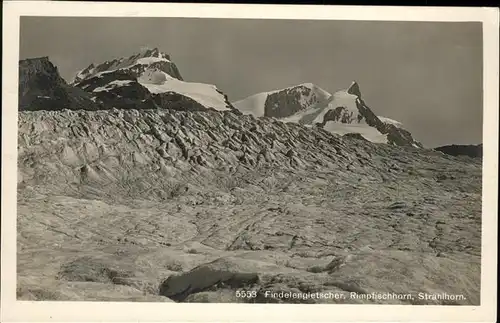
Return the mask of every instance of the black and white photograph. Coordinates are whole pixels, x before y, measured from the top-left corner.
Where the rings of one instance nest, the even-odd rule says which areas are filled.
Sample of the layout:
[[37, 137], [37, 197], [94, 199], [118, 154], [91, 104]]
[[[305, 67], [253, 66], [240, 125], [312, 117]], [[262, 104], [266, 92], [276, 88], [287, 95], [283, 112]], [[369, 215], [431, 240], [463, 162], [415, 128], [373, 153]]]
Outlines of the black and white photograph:
[[[12, 231], [8, 243], [12, 243], [12, 301], [24, 304], [152, 304], [175, 311], [176, 303], [244, 304], [249, 312], [262, 306], [295, 306], [312, 312], [311, 304], [331, 305], [331, 312], [341, 305], [360, 305], [349, 310], [357, 312], [365, 305], [379, 305], [385, 313], [393, 306], [457, 310], [496, 304], [484, 288], [497, 283], [492, 262], [485, 269], [484, 258], [496, 260], [497, 170], [493, 165], [498, 157], [498, 97], [490, 87], [498, 84], [498, 63], [485, 70], [485, 22], [479, 19], [435, 20], [374, 20], [375, 8], [367, 19], [302, 19], [300, 6], [295, 6], [296, 18], [262, 18], [233, 15], [207, 17], [192, 15], [170, 17], [168, 9], [149, 16], [134, 14], [117, 16], [109, 2], [109, 16], [86, 14], [59, 3], [57, 14], [19, 14], [17, 43], [10, 44], [16, 76], [4, 77], [13, 104], [3, 104], [2, 119], [10, 118], [11, 133], [2, 132], [2, 142], [10, 141], [14, 150], [2, 151], [2, 164], [8, 159], [13, 167], [1, 171], [10, 176], [9, 193], [2, 189], [2, 201], [9, 196], [14, 213], [2, 211], [2, 289], [6, 283], [5, 232]], [[498, 26], [498, 9], [487, 28]], [[484, 81], [492, 70], [495, 81]], [[494, 239], [486, 243], [484, 229]]]

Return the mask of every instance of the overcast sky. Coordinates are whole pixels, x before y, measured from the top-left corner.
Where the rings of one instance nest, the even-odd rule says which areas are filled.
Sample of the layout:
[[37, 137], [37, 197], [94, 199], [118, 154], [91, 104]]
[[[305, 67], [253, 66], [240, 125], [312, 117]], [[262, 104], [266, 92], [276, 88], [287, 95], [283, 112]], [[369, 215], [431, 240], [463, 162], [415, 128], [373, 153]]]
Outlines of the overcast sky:
[[465, 144], [482, 142], [482, 31], [480, 22], [389, 22], [213, 19], [173, 18], [96, 18], [22, 17], [21, 22], [20, 59], [47, 56], [58, 68], [63, 78], [70, 81], [77, 72], [90, 64], [134, 54], [143, 46], [156, 47], [171, 55], [185, 80], [215, 84], [234, 101], [256, 93], [308, 82], [314, 83], [331, 93], [348, 87], [353, 80], [358, 81], [363, 97], [375, 114], [398, 120], [420, 141], [427, 147], [455, 143]]

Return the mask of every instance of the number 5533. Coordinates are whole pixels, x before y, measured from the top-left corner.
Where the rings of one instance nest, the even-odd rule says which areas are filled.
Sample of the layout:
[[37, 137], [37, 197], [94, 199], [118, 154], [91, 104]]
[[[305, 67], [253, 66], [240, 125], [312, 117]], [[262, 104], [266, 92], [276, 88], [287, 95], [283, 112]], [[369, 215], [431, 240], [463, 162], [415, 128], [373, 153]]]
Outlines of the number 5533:
[[257, 295], [257, 291], [253, 291], [237, 290], [236, 293], [236, 297], [239, 298], [255, 298]]

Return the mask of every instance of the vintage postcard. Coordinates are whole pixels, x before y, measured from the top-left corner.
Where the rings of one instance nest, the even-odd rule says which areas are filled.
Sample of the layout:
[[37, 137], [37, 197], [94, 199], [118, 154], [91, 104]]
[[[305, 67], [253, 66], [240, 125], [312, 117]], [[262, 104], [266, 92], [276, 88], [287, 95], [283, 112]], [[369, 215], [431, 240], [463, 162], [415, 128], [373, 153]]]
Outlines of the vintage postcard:
[[466, 8], [372, 7], [206, 4], [182, 4], [14, 1], [4, 4], [2, 116], [2, 321], [253, 321], [493, 321], [496, 316], [496, 292], [498, 145], [498, 9]]

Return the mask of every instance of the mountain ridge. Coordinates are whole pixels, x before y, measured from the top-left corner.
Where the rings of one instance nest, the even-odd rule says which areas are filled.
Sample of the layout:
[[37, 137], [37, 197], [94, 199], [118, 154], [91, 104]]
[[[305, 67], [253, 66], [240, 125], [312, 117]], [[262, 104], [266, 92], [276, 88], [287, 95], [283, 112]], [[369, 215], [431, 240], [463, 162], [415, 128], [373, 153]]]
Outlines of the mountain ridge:
[[177, 68], [174, 63], [170, 61], [170, 56], [154, 48], [128, 57], [115, 59], [99, 64], [91, 64], [79, 72], [72, 83], [68, 84], [59, 74], [58, 70], [50, 61], [48, 57], [20, 60], [19, 79], [19, 99], [21, 103], [18, 109], [45, 110], [59, 110], [63, 109], [78, 110], [95, 110], [116, 108], [131, 109], [142, 109], [161, 108], [181, 110], [227, 110], [240, 114], [230, 103], [227, 96], [214, 85], [183, 81]]

